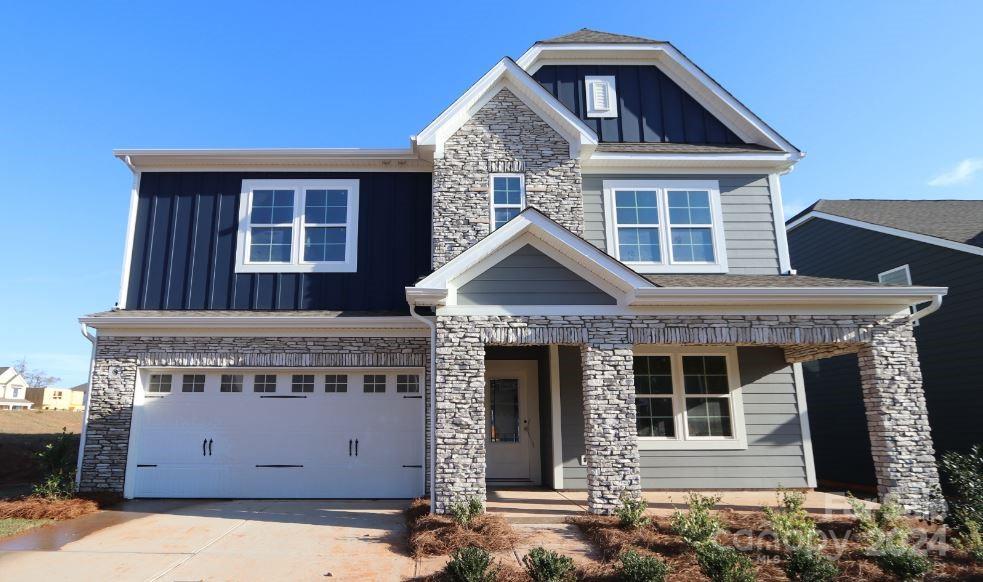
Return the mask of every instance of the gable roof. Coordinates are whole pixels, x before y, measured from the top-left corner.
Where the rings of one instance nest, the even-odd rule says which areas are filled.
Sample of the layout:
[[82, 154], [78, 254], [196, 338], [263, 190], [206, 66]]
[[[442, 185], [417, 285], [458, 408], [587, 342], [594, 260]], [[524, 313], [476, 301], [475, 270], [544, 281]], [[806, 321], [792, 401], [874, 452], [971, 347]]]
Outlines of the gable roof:
[[571, 157], [579, 157], [582, 149], [588, 155], [599, 142], [596, 133], [544, 88], [511, 58], [505, 57], [494, 66], [415, 137], [417, 146], [433, 147], [435, 157], [442, 157], [443, 142], [468, 121], [483, 105], [503, 88], [507, 88], [571, 144]]
[[821, 199], [786, 222], [789, 231], [812, 219], [820, 218], [878, 231], [977, 254], [983, 254], [983, 200], [879, 200], [865, 199], [833, 200]]
[[589, 43], [616, 44], [636, 44], [659, 43], [665, 42], [641, 37], [617, 34], [594, 30], [586, 28], [583, 28], [577, 31], [548, 39], [537, 41], [541, 44], [566, 44]]

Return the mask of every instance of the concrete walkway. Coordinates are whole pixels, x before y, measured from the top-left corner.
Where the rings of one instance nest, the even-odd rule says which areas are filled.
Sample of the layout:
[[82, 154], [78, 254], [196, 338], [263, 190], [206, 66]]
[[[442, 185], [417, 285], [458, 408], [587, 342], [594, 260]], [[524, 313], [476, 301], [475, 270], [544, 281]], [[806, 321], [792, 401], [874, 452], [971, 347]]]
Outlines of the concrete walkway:
[[133, 501], [92, 515], [30, 531], [24, 535], [0, 541], [0, 580], [52, 580], [69, 579], [77, 581], [137, 580], [156, 581], [233, 580], [397, 580], [414, 576], [418, 567], [405, 548], [404, 501], [265, 501], [261, 500], [207, 501]]

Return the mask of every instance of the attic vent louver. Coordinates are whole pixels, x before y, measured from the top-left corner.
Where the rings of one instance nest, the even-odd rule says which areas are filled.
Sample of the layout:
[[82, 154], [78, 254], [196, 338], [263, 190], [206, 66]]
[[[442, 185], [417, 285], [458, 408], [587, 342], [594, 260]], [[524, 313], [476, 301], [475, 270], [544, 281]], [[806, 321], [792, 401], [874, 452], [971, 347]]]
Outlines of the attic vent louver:
[[587, 117], [601, 117], [606, 118], [617, 117], [617, 103], [616, 82], [614, 76], [585, 76], [585, 85], [587, 112]]

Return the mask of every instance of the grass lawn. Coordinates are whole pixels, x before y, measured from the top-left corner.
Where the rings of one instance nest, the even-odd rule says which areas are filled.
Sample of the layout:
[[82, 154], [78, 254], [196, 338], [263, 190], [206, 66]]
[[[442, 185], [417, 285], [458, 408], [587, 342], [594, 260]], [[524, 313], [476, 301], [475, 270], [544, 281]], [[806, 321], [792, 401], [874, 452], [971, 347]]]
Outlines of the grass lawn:
[[47, 519], [32, 519], [10, 518], [0, 519], [0, 538], [11, 536], [32, 528], [52, 523], [55, 520]]

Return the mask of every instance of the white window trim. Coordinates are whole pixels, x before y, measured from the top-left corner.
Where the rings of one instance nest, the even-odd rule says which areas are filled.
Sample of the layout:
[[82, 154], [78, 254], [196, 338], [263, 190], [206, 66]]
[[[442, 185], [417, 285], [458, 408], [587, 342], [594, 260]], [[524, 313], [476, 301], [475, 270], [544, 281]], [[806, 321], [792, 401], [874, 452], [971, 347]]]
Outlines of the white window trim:
[[[742, 392], [736, 347], [713, 348], [703, 347], [671, 347], [655, 345], [635, 346], [634, 356], [667, 356], [671, 358], [673, 387], [673, 405], [675, 437], [638, 437], [639, 450], [739, 450], [748, 449]], [[733, 437], [689, 437], [686, 414], [682, 358], [684, 356], [724, 356], [726, 360], [728, 375], [730, 409]]]
[[[586, 113], [588, 118], [618, 118], [618, 101], [616, 83], [616, 78], [612, 75], [587, 75], [584, 80]], [[597, 109], [593, 97], [592, 86], [598, 83], [606, 84], [609, 97], [610, 107], [606, 109]]]
[[[313, 272], [357, 272], [357, 257], [359, 193], [359, 179], [258, 179], [254, 180], [243, 180], [239, 204], [239, 217], [236, 256], [236, 272], [258, 273]], [[252, 262], [248, 261], [251, 230], [250, 215], [252, 192], [258, 189], [288, 189], [294, 191], [294, 214], [291, 226], [292, 230], [291, 262]], [[303, 261], [303, 232], [306, 224], [304, 220], [305, 198], [307, 189], [343, 189], [348, 191], [348, 203], [346, 229], [345, 261]]]
[[[619, 190], [644, 190], [657, 191], [658, 201], [660, 247], [662, 262], [624, 262], [638, 273], [728, 273], [728, 262], [719, 186], [719, 182], [714, 180], [604, 180], [603, 185], [606, 242], [608, 254], [620, 260], [619, 253], [614, 191]], [[715, 262], [689, 262], [675, 261], [672, 255], [672, 248], [670, 235], [672, 226], [668, 219], [668, 197], [665, 191], [670, 190], [707, 190], [710, 194], [711, 215], [713, 222], [711, 229]], [[676, 225], [684, 228], [692, 225]]]
[[[897, 272], [904, 272], [907, 281], [907, 285], [912, 286], [912, 280], [909, 265], [905, 264], [898, 267], [893, 268], [883, 272], [878, 273], [878, 283], [884, 283], [884, 278]], [[913, 314], [917, 312], [917, 308], [913, 306], [908, 309]], [[919, 325], [919, 321], [915, 320], [912, 325], [916, 327]]]
[[[526, 206], [526, 191], [523, 173], [492, 173], [489, 177], [489, 217], [490, 219], [489, 232], [493, 232], [496, 230], [495, 223], [495, 210], [498, 208], [518, 208], [520, 213]], [[494, 182], [496, 178], [515, 178], [519, 178], [520, 198], [520, 202], [518, 205], [512, 204], [496, 204], [494, 200]]]

